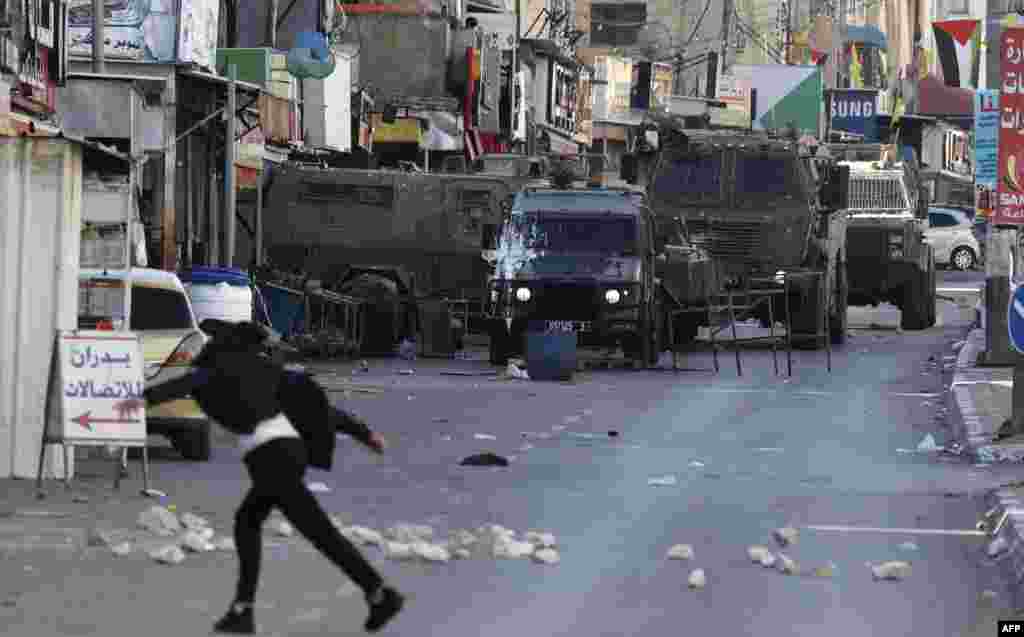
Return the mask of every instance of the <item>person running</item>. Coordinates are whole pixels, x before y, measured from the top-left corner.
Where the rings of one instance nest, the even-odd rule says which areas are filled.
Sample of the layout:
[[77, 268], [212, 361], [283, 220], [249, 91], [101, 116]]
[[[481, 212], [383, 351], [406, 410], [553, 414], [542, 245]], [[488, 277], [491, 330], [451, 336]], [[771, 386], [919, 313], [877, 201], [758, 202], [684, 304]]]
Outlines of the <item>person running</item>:
[[244, 462], [253, 483], [235, 515], [234, 534], [240, 566], [235, 598], [226, 614], [213, 626], [216, 633], [251, 634], [255, 632], [253, 606], [259, 577], [262, 548], [262, 526], [274, 508], [279, 509], [295, 528], [362, 589], [370, 611], [364, 627], [369, 632], [378, 632], [404, 607], [404, 596], [386, 583], [356, 547], [338, 531], [303, 481], [307, 466], [330, 469], [336, 430], [348, 434], [379, 455], [387, 447], [384, 439], [356, 418], [331, 406], [324, 391], [307, 374], [288, 371], [264, 355], [270, 336], [259, 324], [244, 322], [234, 324], [209, 319], [200, 327], [212, 337], [194, 361], [189, 374], [146, 389], [142, 399], [120, 401], [114, 408], [123, 415], [148, 406], [192, 395], [207, 416], [239, 437]]

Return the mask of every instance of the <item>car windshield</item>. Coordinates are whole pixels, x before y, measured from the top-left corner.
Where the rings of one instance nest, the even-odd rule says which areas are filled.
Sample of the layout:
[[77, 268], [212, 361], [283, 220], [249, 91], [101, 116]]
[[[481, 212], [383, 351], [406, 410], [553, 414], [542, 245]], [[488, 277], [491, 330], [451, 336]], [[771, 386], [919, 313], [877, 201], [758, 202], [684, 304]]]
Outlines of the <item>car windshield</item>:
[[181, 292], [174, 290], [135, 285], [132, 289], [131, 311], [131, 330], [170, 330], [189, 329], [193, 327], [193, 323], [186, 296]]
[[637, 229], [635, 219], [630, 217], [578, 217], [574, 216], [526, 214], [520, 215], [510, 224], [506, 237], [506, 242], [520, 244], [523, 248], [556, 252], [615, 254], [624, 256], [635, 255], [637, 247]]

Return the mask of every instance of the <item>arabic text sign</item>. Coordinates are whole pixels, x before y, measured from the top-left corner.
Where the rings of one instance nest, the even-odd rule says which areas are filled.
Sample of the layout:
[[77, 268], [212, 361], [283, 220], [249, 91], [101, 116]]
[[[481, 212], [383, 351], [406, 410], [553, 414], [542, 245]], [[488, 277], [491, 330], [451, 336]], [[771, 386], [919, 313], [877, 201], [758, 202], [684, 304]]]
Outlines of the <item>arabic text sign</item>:
[[113, 409], [116, 403], [131, 398], [141, 398], [144, 387], [142, 354], [138, 335], [126, 332], [92, 331], [60, 332], [57, 339], [59, 372], [54, 390], [59, 393], [61, 434], [64, 440], [115, 441], [145, 443], [147, 433], [144, 409], [123, 418]]
[[1024, 138], [1024, 62], [1024, 28], [1008, 28], [1003, 31], [1000, 50], [1001, 57], [1000, 72], [1002, 81], [999, 99], [1000, 113], [1000, 123], [998, 143], [998, 204], [993, 216], [993, 223], [1018, 225], [1024, 223]]
[[1000, 126], [999, 99], [999, 92], [995, 90], [977, 90], [975, 94], [974, 151], [974, 163], [976, 190], [977, 191], [976, 206], [978, 213], [988, 216], [992, 214], [994, 201], [992, 195], [996, 190], [998, 178], [998, 143]]

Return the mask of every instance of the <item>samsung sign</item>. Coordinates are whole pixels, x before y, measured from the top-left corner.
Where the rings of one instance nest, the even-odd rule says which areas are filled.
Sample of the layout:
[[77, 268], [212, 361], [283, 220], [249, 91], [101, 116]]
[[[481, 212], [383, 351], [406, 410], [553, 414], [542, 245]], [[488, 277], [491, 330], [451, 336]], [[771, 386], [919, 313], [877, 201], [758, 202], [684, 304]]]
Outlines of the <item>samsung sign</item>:
[[830, 126], [832, 131], [841, 131], [864, 136], [864, 142], [879, 142], [876, 116], [878, 111], [878, 90], [835, 90], [830, 92]]

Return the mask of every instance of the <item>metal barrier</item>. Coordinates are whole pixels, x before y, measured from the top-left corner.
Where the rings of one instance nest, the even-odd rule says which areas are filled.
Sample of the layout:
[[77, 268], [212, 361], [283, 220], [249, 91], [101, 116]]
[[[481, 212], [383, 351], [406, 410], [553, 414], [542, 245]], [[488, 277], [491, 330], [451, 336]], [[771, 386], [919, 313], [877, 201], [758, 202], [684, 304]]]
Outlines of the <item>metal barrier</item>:
[[353, 357], [358, 356], [362, 347], [364, 330], [362, 310], [364, 305], [361, 300], [354, 297], [339, 294], [325, 290], [309, 290], [305, 295], [306, 333], [299, 336], [301, 348], [304, 352], [324, 357], [345, 356]]

